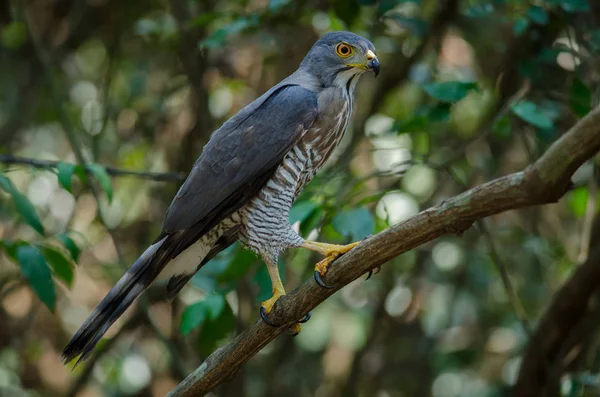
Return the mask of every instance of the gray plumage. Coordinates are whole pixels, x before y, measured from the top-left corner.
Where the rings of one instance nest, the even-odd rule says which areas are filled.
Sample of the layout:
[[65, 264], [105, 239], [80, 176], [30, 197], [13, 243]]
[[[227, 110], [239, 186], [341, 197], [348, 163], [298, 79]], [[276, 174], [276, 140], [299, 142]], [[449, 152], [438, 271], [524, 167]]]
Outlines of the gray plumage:
[[[326, 161], [342, 137], [352, 113], [354, 90], [361, 74], [370, 69], [378, 72], [378, 63], [364, 59], [367, 53], [374, 54], [374, 45], [360, 36], [347, 32], [335, 32], [324, 35], [310, 50], [298, 70], [234, 115], [214, 133], [169, 207], [159, 236], [107, 295], [73, 337], [62, 354], [67, 362], [81, 354], [80, 361], [87, 356], [105, 332], [143, 290], [156, 279], [168, 279], [167, 296], [173, 298], [198, 269], [215, 255], [238, 239], [263, 257], [268, 266], [277, 266], [277, 256], [287, 248], [300, 246], [304, 241], [290, 226], [288, 218], [291, 206], [301, 191]], [[344, 59], [336, 52], [341, 42], [354, 48], [355, 54]]]

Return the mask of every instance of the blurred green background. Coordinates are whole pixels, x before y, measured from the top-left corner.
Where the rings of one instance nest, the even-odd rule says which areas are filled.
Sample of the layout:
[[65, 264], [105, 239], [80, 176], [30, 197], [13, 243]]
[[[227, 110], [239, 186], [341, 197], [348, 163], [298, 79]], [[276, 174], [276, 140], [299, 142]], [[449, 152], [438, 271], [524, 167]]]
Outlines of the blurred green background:
[[[526, 167], [597, 102], [600, 76], [600, 3], [590, 0], [218, 0], [10, 0], [0, 3], [0, 396], [163, 396], [215, 349], [257, 319], [260, 301], [270, 296], [270, 281], [261, 259], [235, 245], [204, 267], [171, 305], [163, 301], [160, 288], [153, 289], [113, 326], [91, 359], [74, 370], [60, 362], [61, 349], [103, 296], [159, 232], [165, 209], [213, 130], [234, 113], [294, 70], [319, 35], [332, 30], [351, 30], [373, 40], [382, 65], [380, 77], [365, 76], [359, 85], [354, 121], [333, 158], [299, 198], [289, 217], [304, 237], [339, 243], [362, 239], [480, 183]], [[368, 281], [357, 280], [318, 307], [298, 337], [281, 336], [248, 363], [233, 380], [215, 390], [214, 396], [367, 397], [508, 397], [529, 333], [559, 286], [587, 256], [592, 219], [597, 209], [595, 163], [589, 162], [574, 175], [575, 188], [558, 204], [500, 214], [477, 224], [461, 236], [446, 236], [396, 258]], [[600, 396], [597, 348], [593, 348], [583, 369], [559, 380], [562, 396]], [[292, 250], [280, 259], [287, 290], [312, 277], [312, 265], [320, 258], [304, 250]], [[509, 294], [498, 269], [506, 270], [515, 293]]]

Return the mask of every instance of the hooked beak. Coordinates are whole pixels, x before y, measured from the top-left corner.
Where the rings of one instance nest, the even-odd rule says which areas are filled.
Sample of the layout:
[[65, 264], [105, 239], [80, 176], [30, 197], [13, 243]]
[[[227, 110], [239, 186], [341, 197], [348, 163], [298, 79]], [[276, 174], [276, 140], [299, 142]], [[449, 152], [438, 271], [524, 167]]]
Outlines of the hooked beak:
[[375, 74], [376, 78], [378, 76], [380, 69], [380, 64], [377, 58], [375, 58], [367, 62], [367, 69]]
[[374, 73], [376, 77], [378, 76], [380, 69], [380, 64], [378, 59], [374, 53], [370, 50], [367, 53], [367, 62], [366, 66], [367, 70], [368, 70]]

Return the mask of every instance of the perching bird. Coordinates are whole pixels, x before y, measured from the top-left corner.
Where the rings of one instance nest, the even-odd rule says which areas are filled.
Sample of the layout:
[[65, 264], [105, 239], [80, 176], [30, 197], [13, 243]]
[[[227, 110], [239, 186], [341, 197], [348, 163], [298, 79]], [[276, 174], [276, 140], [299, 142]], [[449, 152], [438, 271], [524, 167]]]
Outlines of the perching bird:
[[368, 71], [378, 74], [380, 65], [372, 42], [360, 36], [349, 32], [334, 32], [326, 34], [314, 44], [295, 72], [241, 110], [222, 125], [212, 136], [167, 210], [160, 235], [143, 253], [100, 303], [64, 349], [63, 359], [70, 361], [81, 354], [80, 361], [85, 358], [108, 329], [152, 282], [158, 279], [168, 280], [167, 297], [172, 300], [199, 268], [237, 239], [262, 257], [267, 266], [274, 294], [261, 304], [261, 317], [270, 325], [267, 316], [275, 303], [285, 292], [279, 275], [277, 263], [279, 254], [287, 248], [303, 247], [326, 256], [315, 268], [315, 279], [323, 286], [320, 276], [324, 275], [329, 264], [358, 244], [336, 245], [304, 240], [293, 230], [288, 219], [290, 208], [302, 190], [323, 165], [342, 138], [352, 114], [354, 91], [361, 75]]

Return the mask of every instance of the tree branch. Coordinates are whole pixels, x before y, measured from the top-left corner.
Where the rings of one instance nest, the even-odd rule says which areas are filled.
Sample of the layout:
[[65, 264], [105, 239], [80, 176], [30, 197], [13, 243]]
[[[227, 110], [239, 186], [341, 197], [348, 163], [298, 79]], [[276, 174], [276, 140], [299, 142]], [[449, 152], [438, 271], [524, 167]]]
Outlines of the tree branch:
[[333, 264], [328, 271], [325, 283], [337, 286], [333, 289], [322, 289], [311, 279], [278, 301], [270, 315], [271, 322], [283, 325], [276, 329], [259, 320], [227, 345], [215, 351], [191, 374], [170, 393], [169, 397], [190, 396], [203, 396], [218, 385], [234, 376], [240, 367], [288, 327], [341, 288], [371, 270], [399, 255], [445, 234], [461, 233], [470, 227], [477, 220], [509, 210], [555, 202], [569, 190], [571, 175], [600, 149], [600, 108], [596, 108], [554, 143], [542, 157], [524, 170], [494, 180], [473, 188], [438, 205], [428, 209], [368, 239]]
[[[188, 176], [184, 173], [171, 172], [163, 173], [157, 172], [135, 171], [122, 169], [108, 166], [104, 166], [107, 173], [112, 176], [130, 176], [139, 178], [150, 179], [156, 181], [183, 181]], [[0, 163], [7, 164], [15, 164], [26, 165], [37, 168], [48, 169], [55, 169], [61, 161], [40, 160], [4, 154], [0, 154]]]
[[[542, 397], [554, 395], [562, 373], [567, 369], [568, 362], [567, 357], [574, 345], [581, 343], [590, 332], [581, 332], [581, 327], [587, 328], [586, 323], [587, 319], [597, 320], [597, 315], [592, 315], [591, 303], [597, 294], [600, 283], [600, 217], [596, 216], [594, 223], [593, 230], [590, 237], [590, 252], [585, 262], [576, 269], [574, 273], [554, 296], [552, 302], [541, 319], [530, 341], [524, 354], [517, 381], [512, 395], [516, 397], [537, 396]], [[585, 348], [577, 356], [585, 355]]]

